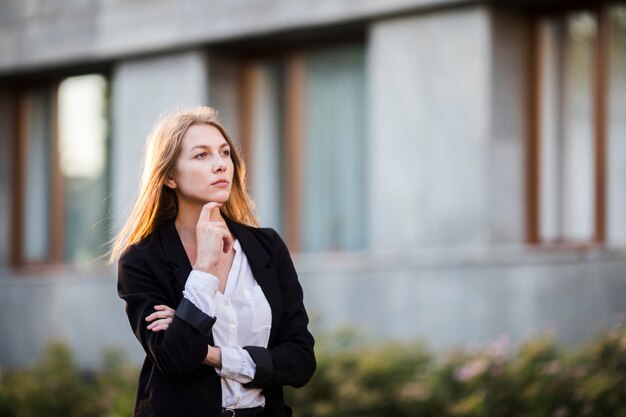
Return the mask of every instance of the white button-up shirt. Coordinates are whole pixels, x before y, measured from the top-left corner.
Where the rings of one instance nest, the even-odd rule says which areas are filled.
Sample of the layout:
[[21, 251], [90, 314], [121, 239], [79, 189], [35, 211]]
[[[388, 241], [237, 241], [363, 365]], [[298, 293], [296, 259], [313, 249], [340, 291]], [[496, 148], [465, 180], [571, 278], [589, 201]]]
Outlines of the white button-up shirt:
[[222, 368], [215, 371], [221, 376], [222, 396], [222, 406], [228, 408], [246, 408], [266, 405], [260, 389], [242, 387], [246, 383], [252, 381], [256, 371], [256, 367], [250, 356], [243, 346], [258, 346], [267, 347], [271, 328], [271, 309], [261, 288], [255, 280], [246, 256], [237, 239], [233, 246], [235, 254], [223, 295], [218, 290], [219, 279], [214, 275], [196, 270], [191, 271], [182, 294], [204, 313], [217, 319], [212, 329], [215, 345], [220, 347], [221, 352]]

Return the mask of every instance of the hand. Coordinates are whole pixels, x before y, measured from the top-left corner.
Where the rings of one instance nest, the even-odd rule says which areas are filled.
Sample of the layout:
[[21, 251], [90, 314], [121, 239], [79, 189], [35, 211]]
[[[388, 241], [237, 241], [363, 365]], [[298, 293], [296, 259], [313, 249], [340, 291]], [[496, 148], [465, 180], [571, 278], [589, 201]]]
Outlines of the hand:
[[228, 253], [232, 247], [233, 243], [233, 238], [219, 213], [221, 203], [211, 202], [203, 206], [196, 228], [197, 254], [195, 263], [193, 267], [198, 270], [213, 274], [215, 268], [219, 263], [222, 253]]
[[165, 305], [158, 305], [154, 307], [156, 311], [148, 316], [147, 316], [145, 320], [152, 323], [146, 327], [154, 332], [164, 331], [167, 330], [172, 321], [174, 316], [175, 310]]

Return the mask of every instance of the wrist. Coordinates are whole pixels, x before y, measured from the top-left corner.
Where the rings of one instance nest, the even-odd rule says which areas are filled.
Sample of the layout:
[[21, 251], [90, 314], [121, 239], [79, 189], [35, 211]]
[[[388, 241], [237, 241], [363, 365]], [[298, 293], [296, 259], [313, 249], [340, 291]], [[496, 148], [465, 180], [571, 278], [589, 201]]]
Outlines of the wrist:
[[221, 349], [218, 347], [209, 345], [208, 347], [206, 360], [208, 364], [217, 368], [221, 368]]
[[193, 270], [195, 270], [206, 273], [211, 274], [210, 268], [208, 266], [201, 264], [196, 264], [193, 266]]
[[214, 269], [217, 264], [217, 262], [213, 262], [199, 261], [200, 262], [196, 262], [193, 266], [193, 269], [197, 270], [214, 275], [213, 272]]

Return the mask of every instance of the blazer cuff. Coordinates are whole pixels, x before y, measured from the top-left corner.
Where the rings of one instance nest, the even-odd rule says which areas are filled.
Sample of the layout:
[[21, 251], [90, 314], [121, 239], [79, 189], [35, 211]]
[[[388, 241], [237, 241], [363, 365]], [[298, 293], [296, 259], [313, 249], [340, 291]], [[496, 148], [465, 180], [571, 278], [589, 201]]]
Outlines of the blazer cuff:
[[186, 298], [183, 298], [175, 312], [175, 316], [178, 317], [190, 325], [203, 335], [207, 336], [211, 336], [213, 326], [216, 321], [216, 317], [209, 316], [203, 312], [190, 301]]
[[244, 348], [248, 353], [256, 366], [256, 372], [252, 381], [243, 386], [247, 388], [261, 388], [268, 384], [273, 374], [273, 361], [268, 349], [258, 346], [245, 346]]

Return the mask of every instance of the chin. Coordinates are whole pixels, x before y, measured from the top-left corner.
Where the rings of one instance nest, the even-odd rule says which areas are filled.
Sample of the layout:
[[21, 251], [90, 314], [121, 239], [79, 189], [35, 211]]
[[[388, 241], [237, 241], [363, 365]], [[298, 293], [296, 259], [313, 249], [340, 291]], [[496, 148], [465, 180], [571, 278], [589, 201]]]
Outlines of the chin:
[[222, 193], [216, 193], [208, 198], [207, 203], [210, 202], [225, 203], [229, 200], [230, 196], [230, 192], [224, 192]]

